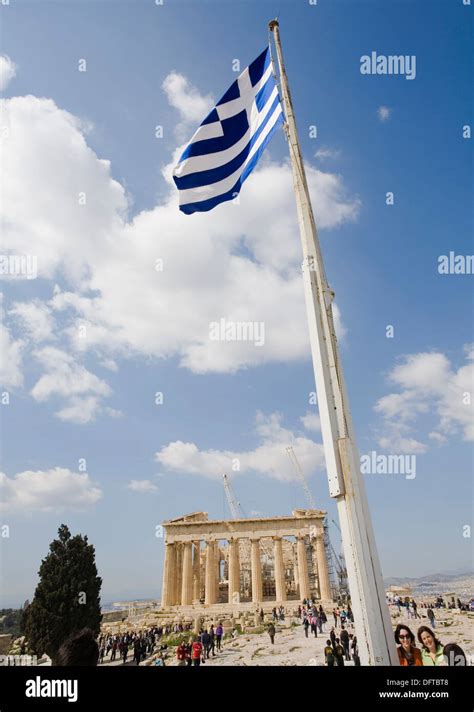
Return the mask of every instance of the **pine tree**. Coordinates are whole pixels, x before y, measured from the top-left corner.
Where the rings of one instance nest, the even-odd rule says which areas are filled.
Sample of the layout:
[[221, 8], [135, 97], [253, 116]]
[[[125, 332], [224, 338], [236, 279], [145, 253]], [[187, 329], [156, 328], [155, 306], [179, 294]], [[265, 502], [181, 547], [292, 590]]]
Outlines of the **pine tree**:
[[69, 635], [87, 626], [98, 635], [100, 628], [100, 591], [102, 580], [97, 574], [94, 546], [88, 543], [88, 536], [77, 535], [72, 537], [67, 525], [61, 525], [58, 530], [58, 537], [50, 545], [50, 552], [42, 561], [39, 572], [40, 579], [32, 602], [25, 611], [25, 632], [29, 649], [40, 655], [46, 653], [54, 661], [60, 646]]

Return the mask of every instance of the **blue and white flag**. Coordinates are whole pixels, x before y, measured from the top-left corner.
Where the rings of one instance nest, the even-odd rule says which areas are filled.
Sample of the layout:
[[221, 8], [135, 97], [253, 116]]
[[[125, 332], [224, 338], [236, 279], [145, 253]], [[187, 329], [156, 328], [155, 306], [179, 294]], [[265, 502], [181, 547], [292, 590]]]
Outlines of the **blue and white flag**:
[[243, 71], [201, 124], [183, 153], [173, 172], [173, 177], [179, 192], [180, 210], [188, 214], [210, 210], [220, 203], [234, 199], [239, 193], [243, 183], [256, 165], [267, 143], [278, 126], [283, 123], [282, 107], [273, 74], [269, 48], [267, 48]]

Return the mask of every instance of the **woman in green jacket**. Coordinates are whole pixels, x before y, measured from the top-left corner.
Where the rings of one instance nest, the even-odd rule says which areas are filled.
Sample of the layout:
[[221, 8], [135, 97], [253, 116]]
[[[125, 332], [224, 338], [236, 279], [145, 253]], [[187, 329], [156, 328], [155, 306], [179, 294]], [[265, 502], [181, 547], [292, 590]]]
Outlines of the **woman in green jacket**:
[[446, 666], [446, 661], [444, 655], [444, 647], [441, 643], [435, 636], [432, 630], [426, 626], [421, 626], [418, 630], [417, 636], [422, 648], [421, 654], [423, 666]]

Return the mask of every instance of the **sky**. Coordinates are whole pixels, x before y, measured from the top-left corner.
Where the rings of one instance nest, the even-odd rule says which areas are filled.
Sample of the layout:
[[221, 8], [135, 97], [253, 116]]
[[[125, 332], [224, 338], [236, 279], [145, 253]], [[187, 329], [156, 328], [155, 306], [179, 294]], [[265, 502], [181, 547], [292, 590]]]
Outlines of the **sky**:
[[[103, 601], [160, 596], [163, 556], [162, 521], [195, 511], [207, 511], [210, 518], [231, 518], [221, 478], [226, 471], [246, 517], [281, 515], [308, 504], [284, 448], [292, 444], [319, 508], [327, 510], [333, 546], [341, 550], [335, 502], [329, 497], [311, 361], [301, 273], [301, 250], [286, 140], [281, 129], [275, 134], [237, 202], [224, 204], [205, 214], [181, 215], [171, 172], [184, 145], [233, 80], [268, 44], [267, 22], [278, 14], [286, 66], [327, 274], [336, 295], [336, 326], [360, 453], [413, 458], [415, 476], [369, 472], [364, 477], [384, 576], [420, 576], [437, 572], [464, 572], [472, 569], [473, 382], [474, 376], [472, 273], [439, 273], [439, 257], [472, 255], [472, 145], [463, 128], [472, 124], [472, 8], [459, 0], [328, 0], [226, 1], [13, 1], [1, 7], [0, 86], [2, 90], [2, 255], [32, 255], [36, 271], [2, 276], [0, 542], [1, 567], [0, 606], [16, 606], [33, 597], [39, 565], [62, 522], [94, 543]], [[264, 323], [264, 344], [210, 340], [209, 324], [221, 319]], [[376, 55], [416, 57], [416, 73], [362, 74], [360, 57]]]

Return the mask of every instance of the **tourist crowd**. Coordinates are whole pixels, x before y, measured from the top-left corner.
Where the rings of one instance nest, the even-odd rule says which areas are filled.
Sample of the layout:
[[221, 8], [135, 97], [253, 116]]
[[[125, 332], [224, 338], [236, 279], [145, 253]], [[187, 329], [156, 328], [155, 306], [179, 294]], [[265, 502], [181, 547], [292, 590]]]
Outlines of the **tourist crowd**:
[[131, 659], [138, 665], [147, 658], [153, 655], [156, 650], [159, 654], [157, 658], [162, 660], [166, 657], [163, 653], [166, 649], [168, 645], [159, 645], [159, 639], [172, 633], [181, 633], [191, 629], [191, 624], [186, 624], [178, 623], [173, 625], [157, 626], [135, 632], [133, 631], [128, 631], [122, 634], [112, 635], [101, 635], [98, 640], [99, 650], [99, 661], [101, 664], [105, 662], [111, 662], [121, 659], [124, 665]]

